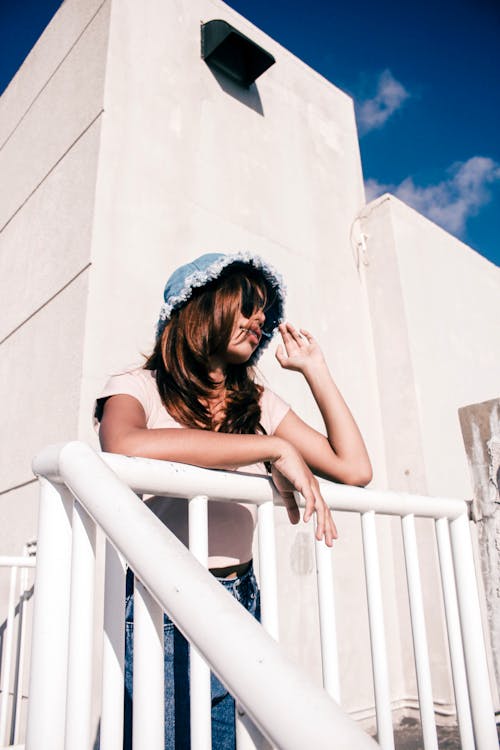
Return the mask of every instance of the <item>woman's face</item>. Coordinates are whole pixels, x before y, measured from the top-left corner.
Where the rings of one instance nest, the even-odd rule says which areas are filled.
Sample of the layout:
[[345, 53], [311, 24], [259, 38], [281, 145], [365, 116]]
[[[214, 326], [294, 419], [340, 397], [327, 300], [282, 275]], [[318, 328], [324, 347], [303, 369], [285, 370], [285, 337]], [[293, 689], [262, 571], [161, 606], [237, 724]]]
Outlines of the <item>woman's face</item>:
[[265, 322], [265, 315], [263, 309], [258, 309], [248, 317], [242, 312], [236, 316], [231, 336], [226, 351], [225, 359], [228, 364], [242, 364], [248, 361], [258, 347], [262, 337], [262, 328]]

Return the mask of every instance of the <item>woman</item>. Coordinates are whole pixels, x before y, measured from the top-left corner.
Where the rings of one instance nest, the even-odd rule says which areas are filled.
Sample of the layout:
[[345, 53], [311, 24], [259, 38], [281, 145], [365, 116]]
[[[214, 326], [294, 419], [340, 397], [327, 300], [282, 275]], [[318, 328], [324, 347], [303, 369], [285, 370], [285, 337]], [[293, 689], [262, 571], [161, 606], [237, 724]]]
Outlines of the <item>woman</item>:
[[[238, 252], [232, 255], [208, 254], [176, 270], [166, 284], [154, 350], [143, 367], [110, 378], [98, 401], [96, 415], [100, 422], [100, 440], [104, 451], [200, 465], [204, 467], [264, 474], [269, 473], [282, 496], [292, 523], [298, 523], [300, 514], [292, 491], [299, 491], [305, 498], [304, 522], [316, 513], [316, 537], [331, 546], [338, 533], [314, 474], [346, 484], [363, 485], [371, 480], [370, 462], [360, 432], [330, 374], [318, 344], [308, 332], [283, 322], [284, 289], [280, 275], [260, 257]], [[209, 503], [209, 568], [217, 578], [254, 616], [259, 617], [258, 591], [252, 569], [252, 538], [255, 520], [253, 507], [241, 503]], [[189, 748], [189, 722], [187, 670], [187, 645], [167, 616], [165, 620], [165, 735], [167, 748]], [[282, 341], [275, 354], [282, 368], [303, 374], [323, 417], [327, 437], [305, 424], [278, 395], [254, 381], [254, 366], [278, 326]], [[214, 750], [234, 749], [234, 702], [218, 679], [212, 676], [212, 729]], [[153, 498], [148, 501], [153, 510], [183, 542], [187, 543], [187, 503], [183, 500]], [[131, 696], [132, 610], [131, 581], [129, 576], [127, 606], [126, 682], [129, 700]]]

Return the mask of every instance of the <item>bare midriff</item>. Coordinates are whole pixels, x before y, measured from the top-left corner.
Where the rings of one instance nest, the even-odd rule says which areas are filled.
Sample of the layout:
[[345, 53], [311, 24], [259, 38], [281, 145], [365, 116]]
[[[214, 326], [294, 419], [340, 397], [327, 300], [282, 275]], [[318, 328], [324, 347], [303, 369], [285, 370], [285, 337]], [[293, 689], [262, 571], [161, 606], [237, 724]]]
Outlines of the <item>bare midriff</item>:
[[210, 571], [215, 577], [225, 579], [232, 579], [240, 577], [244, 575], [250, 568], [252, 564], [252, 560], [247, 562], [234, 565], [230, 565], [225, 567], [211, 568]]

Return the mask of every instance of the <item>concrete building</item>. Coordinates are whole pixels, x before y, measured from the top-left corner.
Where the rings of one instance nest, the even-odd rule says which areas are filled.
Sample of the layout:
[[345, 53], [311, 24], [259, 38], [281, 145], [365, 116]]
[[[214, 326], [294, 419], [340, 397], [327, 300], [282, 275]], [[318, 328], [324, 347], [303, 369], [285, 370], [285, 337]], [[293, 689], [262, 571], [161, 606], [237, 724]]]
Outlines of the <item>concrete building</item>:
[[[316, 334], [367, 441], [375, 470], [373, 486], [407, 492], [471, 498], [472, 490], [457, 412], [463, 406], [498, 397], [499, 363], [496, 348], [500, 269], [389, 194], [366, 206], [352, 99], [218, 0], [152, 0], [140, 5], [129, 0], [66, 0], [0, 100], [0, 276], [2, 283], [0, 390], [2, 401], [2, 444], [0, 553], [19, 554], [25, 542], [36, 537], [37, 487], [30, 468], [31, 457], [45, 445], [77, 438], [98, 446], [91, 419], [94, 398], [109, 373], [140, 363], [151, 347], [164, 281], [175, 266], [203, 252], [247, 249], [262, 255], [285, 273], [289, 290], [288, 317]], [[334, 555], [344, 710], [370, 727], [374, 708], [359, 522], [348, 514], [337, 514], [340, 536]], [[313, 544], [309, 527], [292, 528], [277, 509], [283, 642], [292, 657], [319, 679], [317, 619], [313, 588]], [[400, 530], [388, 517], [379, 526], [393, 703], [397, 716], [413, 711], [417, 703]], [[200, 58], [200, 23], [216, 18], [225, 20], [276, 57], [276, 63], [247, 90], [212, 69]], [[454, 709], [432, 529], [424, 522], [419, 528], [436, 712], [446, 722]], [[269, 351], [262, 361], [261, 374], [307, 420], [320, 427], [318, 412], [300, 377], [281, 371]], [[6, 581], [1, 577], [0, 600], [5, 602]]]

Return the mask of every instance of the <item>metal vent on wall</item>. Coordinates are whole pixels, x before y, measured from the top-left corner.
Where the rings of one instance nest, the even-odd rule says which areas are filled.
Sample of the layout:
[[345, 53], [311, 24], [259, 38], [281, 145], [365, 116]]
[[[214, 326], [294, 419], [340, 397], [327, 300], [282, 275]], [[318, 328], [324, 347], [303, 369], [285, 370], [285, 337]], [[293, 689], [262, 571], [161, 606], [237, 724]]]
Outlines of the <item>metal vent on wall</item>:
[[201, 56], [208, 65], [226, 74], [239, 84], [247, 88], [275, 62], [275, 58], [261, 47], [223, 20], [212, 20], [203, 24], [201, 28]]

